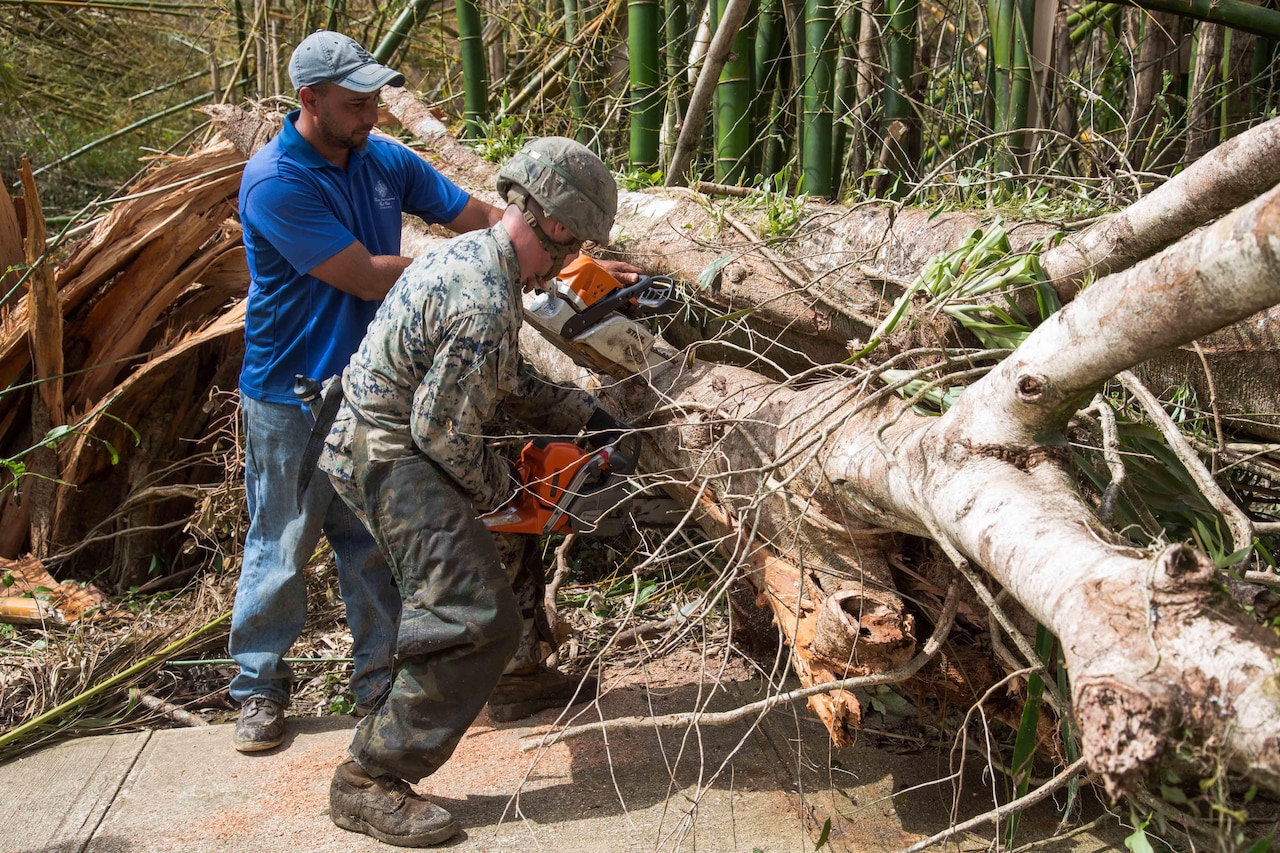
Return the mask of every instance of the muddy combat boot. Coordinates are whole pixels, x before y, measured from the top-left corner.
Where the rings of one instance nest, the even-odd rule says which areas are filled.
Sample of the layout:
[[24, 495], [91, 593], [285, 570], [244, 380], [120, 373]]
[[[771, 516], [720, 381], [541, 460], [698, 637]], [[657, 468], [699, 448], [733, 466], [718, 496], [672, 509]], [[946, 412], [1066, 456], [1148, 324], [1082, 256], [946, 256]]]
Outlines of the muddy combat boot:
[[571, 702], [575, 704], [597, 698], [598, 681], [594, 676], [580, 677], [567, 675], [551, 667], [541, 665], [529, 671], [503, 674], [488, 701], [489, 716], [496, 722], [507, 722], [521, 719], [546, 709], [565, 709]]
[[444, 842], [457, 833], [459, 825], [447, 811], [415, 793], [408, 783], [390, 776], [372, 777], [353, 760], [347, 760], [336, 768], [330, 787], [330, 817], [338, 827], [368, 835], [387, 844], [404, 847], [426, 847]]

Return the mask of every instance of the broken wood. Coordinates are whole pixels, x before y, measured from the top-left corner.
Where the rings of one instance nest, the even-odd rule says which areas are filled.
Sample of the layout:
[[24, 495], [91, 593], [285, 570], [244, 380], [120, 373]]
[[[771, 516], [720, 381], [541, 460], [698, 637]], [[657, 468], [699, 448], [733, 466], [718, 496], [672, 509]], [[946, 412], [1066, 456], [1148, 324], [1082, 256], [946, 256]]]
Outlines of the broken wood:
[[[29, 164], [24, 158], [20, 172], [24, 189], [23, 204], [25, 215], [24, 254], [28, 270], [30, 311], [29, 342], [36, 386], [32, 395], [31, 418], [32, 438], [37, 441], [65, 422], [63, 338], [62, 316], [50, 266], [46, 258], [46, 229], [38, 194]], [[52, 502], [60, 472], [57, 454], [53, 447], [33, 443], [26, 465], [28, 476], [26, 486], [32, 549], [37, 556], [46, 556], [50, 548], [52, 535]]]
[[168, 719], [187, 727], [205, 727], [210, 724], [201, 717], [183, 709], [179, 706], [143, 692], [137, 688], [130, 688], [128, 695], [130, 700], [158, 713]]
[[[157, 461], [189, 457], [212, 412], [203, 405], [211, 386], [233, 387], [239, 345], [233, 304], [247, 291], [248, 276], [238, 228], [234, 223], [235, 200], [244, 158], [224, 139], [188, 158], [167, 158], [156, 164], [54, 271], [41, 265], [28, 293], [5, 315], [7, 322], [0, 329], [0, 375], [9, 385], [6, 415], [0, 419], [0, 450], [12, 459], [27, 457], [28, 469], [42, 475], [23, 478], [21, 503], [9, 488], [0, 502], [0, 555], [17, 557], [29, 537], [35, 552], [51, 557], [75, 544], [114, 510], [132, 491], [149, 486]], [[117, 583], [138, 578], [132, 549], [105, 543], [97, 550], [80, 551], [78, 560], [115, 564]], [[182, 511], [169, 507], [128, 519], [124, 526], [136, 531], [160, 530]], [[141, 554], [161, 551], [158, 534], [131, 537]], [[40, 440], [55, 426], [62, 427], [57, 451], [40, 446]], [[44, 253], [44, 234], [27, 229], [28, 248]], [[30, 370], [36, 383], [28, 393], [17, 380]], [[121, 477], [101, 478], [103, 471], [122, 461]], [[45, 415], [52, 403], [64, 421]], [[85, 413], [66, 424], [64, 412]], [[33, 413], [28, 423], [15, 416], [24, 410]], [[209, 360], [214, 345], [225, 358]], [[33, 185], [23, 198], [35, 201]], [[138, 437], [146, 445], [130, 452]]]
[[0, 596], [0, 623], [15, 625], [38, 626], [42, 627], [63, 625], [67, 622], [60, 613], [48, 603], [38, 598], [17, 596]]

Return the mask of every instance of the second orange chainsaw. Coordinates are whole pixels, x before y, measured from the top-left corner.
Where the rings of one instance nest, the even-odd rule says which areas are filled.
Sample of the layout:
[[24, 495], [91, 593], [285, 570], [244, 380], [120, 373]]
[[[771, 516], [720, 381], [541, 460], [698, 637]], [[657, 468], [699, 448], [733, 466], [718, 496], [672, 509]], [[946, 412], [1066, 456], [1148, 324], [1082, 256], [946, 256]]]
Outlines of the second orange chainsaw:
[[491, 531], [539, 535], [555, 533], [577, 533], [596, 536], [616, 535], [631, 525], [651, 527], [675, 524], [684, 513], [675, 502], [665, 498], [647, 497], [633, 493], [625, 477], [635, 471], [635, 461], [611, 444], [589, 451], [570, 441], [537, 438], [522, 449], [518, 470], [524, 485], [512, 501], [480, 518]]

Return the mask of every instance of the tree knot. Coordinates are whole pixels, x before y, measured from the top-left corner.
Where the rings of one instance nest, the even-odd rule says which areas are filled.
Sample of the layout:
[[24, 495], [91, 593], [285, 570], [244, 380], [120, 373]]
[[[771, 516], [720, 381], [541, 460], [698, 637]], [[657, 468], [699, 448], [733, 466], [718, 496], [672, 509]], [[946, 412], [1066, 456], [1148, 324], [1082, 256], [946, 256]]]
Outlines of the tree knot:
[[1022, 402], [1029, 403], [1037, 402], [1044, 396], [1047, 386], [1047, 380], [1043, 376], [1032, 374], [1023, 374], [1016, 379], [1016, 391], [1019, 398]]
[[1216, 566], [1208, 557], [1197, 550], [1181, 543], [1170, 546], [1157, 557], [1155, 585], [1160, 591], [1173, 593], [1186, 591], [1190, 588], [1197, 590], [1212, 585], [1218, 574]]

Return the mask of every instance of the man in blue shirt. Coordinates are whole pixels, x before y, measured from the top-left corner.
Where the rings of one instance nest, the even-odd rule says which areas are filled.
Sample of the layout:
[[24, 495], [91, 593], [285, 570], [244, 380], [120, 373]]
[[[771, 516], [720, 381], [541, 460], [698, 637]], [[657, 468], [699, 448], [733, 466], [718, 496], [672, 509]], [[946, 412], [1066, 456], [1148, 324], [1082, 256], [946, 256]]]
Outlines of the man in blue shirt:
[[229, 648], [240, 669], [229, 690], [242, 707], [233, 742], [238, 751], [268, 750], [282, 742], [292, 673], [283, 658], [303, 628], [306, 616], [305, 567], [324, 532], [332, 546], [353, 643], [351, 686], [359, 710], [368, 709], [386, 688], [400, 602], [394, 579], [367, 530], [335, 495], [326, 477], [312, 477], [299, 507], [295, 487], [312, 420], [292, 391], [297, 374], [322, 381], [340, 373], [356, 350], [379, 304], [411, 259], [400, 255], [401, 213], [407, 212], [460, 233], [490, 226], [500, 219], [500, 211], [459, 189], [401, 143], [370, 134], [377, 120], [379, 92], [384, 85], [403, 86], [403, 76], [381, 65], [348, 36], [322, 31], [309, 36], [296, 48], [288, 68], [302, 108], [288, 116], [281, 133], [250, 160], [244, 172], [239, 202], [251, 282], [246, 317], [246, 349], [240, 384], [246, 452], [246, 488], [250, 521], [230, 635]]

